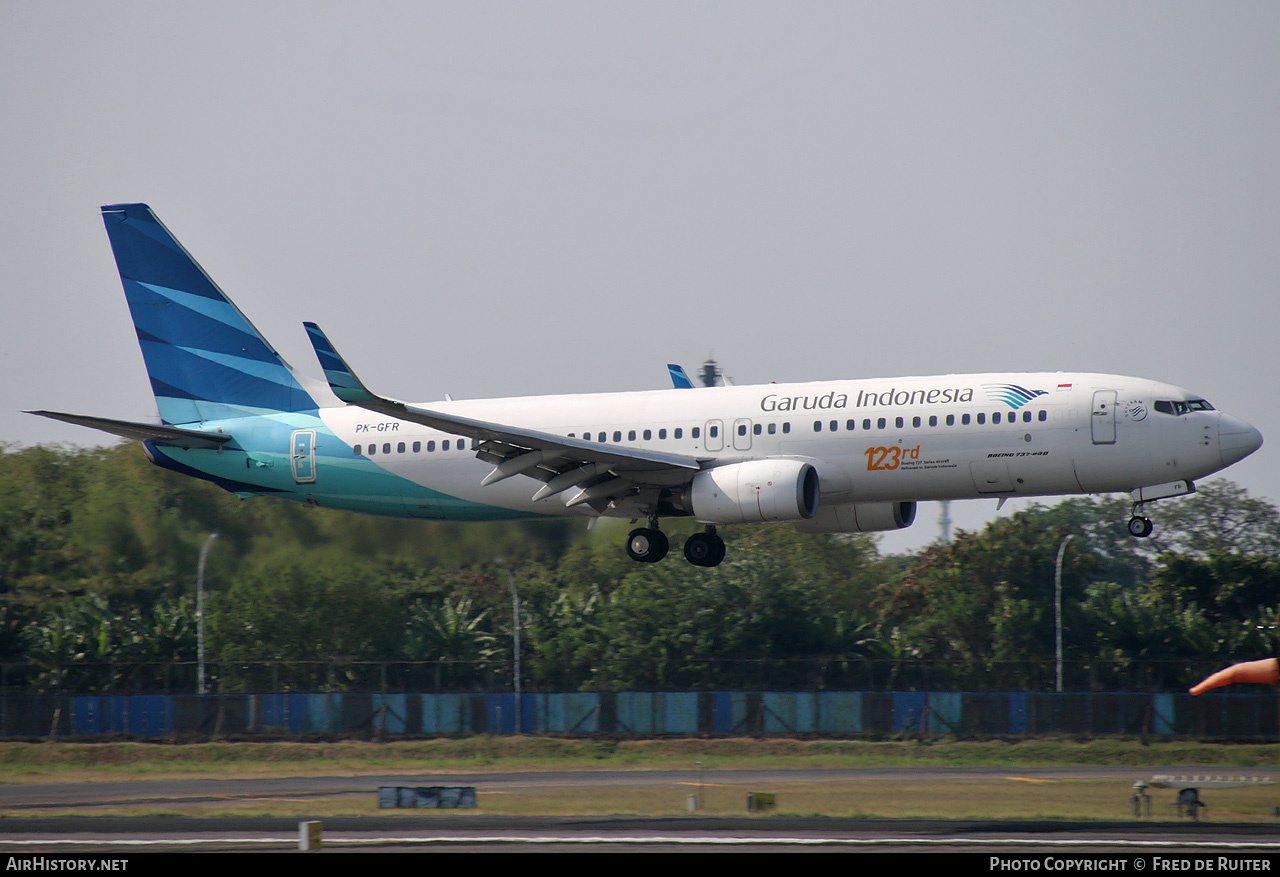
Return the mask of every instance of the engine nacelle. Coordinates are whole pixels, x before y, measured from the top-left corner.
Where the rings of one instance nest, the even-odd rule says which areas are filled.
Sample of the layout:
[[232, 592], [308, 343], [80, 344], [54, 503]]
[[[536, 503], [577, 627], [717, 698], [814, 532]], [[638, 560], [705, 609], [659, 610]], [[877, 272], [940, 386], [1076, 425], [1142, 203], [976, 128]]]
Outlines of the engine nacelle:
[[800, 521], [814, 517], [819, 506], [819, 481], [816, 469], [810, 464], [795, 460], [779, 459], [766, 459], [726, 465], [703, 471], [695, 475], [688, 490], [688, 506], [698, 522], [716, 524]]
[[809, 533], [848, 533], [881, 531], [902, 529], [912, 525], [916, 515], [916, 502], [870, 502], [866, 503], [848, 503], [825, 506], [812, 518], [795, 523], [798, 530]]

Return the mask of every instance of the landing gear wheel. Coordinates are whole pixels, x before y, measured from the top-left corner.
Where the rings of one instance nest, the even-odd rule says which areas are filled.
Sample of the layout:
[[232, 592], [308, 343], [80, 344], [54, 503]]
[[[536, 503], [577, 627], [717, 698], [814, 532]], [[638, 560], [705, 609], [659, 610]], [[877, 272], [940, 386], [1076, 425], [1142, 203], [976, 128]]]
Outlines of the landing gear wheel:
[[654, 563], [660, 561], [667, 555], [669, 548], [669, 542], [665, 534], [655, 528], [644, 527], [633, 530], [628, 536], [626, 544], [626, 552], [631, 559], [640, 562]]
[[1141, 517], [1135, 515], [1129, 520], [1128, 525], [1129, 534], [1137, 538], [1146, 538], [1152, 534], [1154, 527], [1149, 518]]
[[686, 541], [684, 547], [684, 553], [687, 561], [693, 565], [703, 567], [713, 567], [721, 563], [725, 556], [726, 550], [723, 540], [715, 533], [704, 532], [691, 535]]

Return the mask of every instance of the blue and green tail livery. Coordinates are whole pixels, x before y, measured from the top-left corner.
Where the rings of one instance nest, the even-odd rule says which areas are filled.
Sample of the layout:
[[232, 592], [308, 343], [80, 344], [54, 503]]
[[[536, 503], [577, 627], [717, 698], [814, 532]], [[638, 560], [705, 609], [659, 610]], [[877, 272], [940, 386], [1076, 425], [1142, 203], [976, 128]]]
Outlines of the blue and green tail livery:
[[317, 405], [282, 358], [189, 254], [145, 204], [104, 205], [102, 212], [162, 421], [166, 424], [186, 424], [271, 413], [313, 410]]

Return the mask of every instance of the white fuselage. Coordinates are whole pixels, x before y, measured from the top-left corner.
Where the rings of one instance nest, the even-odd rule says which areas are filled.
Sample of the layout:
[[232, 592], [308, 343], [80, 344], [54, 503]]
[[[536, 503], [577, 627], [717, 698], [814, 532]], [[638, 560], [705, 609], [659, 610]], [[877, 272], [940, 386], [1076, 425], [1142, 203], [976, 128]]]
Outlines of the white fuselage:
[[[1157, 401], [1185, 402], [1196, 397], [1175, 386], [1138, 378], [1080, 373], [1026, 373], [935, 376], [429, 403], [430, 409], [616, 445], [669, 451], [723, 464], [765, 458], [801, 459], [813, 464], [820, 477], [822, 504], [1055, 495], [1123, 491], [1206, 476], [1249, 454], [1262, 442], [1255, 429], [1206, 406], [1176, 414], [1157, 410]], [[493, 467], [475, 458], [466, 439], [354, 407], [320, 409], [323, 423], [346, 448], [337, 450], [423, 487], [462, 501], [532, 515], [597, 514], [588, 507], [567, 507], [561, 497], [532, 501], [537, 482], [517, 476], [483, 488], [480, 481]], [[326, 477], [321, 465], [307, 491], [325, 505]], [[636, 511], [624, 504], [603, 513], [633, 517]]]

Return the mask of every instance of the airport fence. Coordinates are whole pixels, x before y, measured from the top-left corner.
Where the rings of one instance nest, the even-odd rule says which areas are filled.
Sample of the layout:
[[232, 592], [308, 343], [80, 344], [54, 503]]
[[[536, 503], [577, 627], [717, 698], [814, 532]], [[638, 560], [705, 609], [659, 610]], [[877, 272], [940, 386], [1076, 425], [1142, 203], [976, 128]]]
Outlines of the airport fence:
[[947, 662], [831, 658], [791, 660], [653, 662], [652, 667], [631, 667], [633, 685], [610, 685], [601, 676], [576, 677], [568, 672], [521, 678], [521, 697], [514, 696], [510, 662], [385, 662], [353, 661], [208, 663], [205, 676], [209, 694], [195, 694], [199, 667], [193, 662], [130, 664], [79, 662], [70, 665], [0, 664], [0, 738], [132, 736], [173, 738], [349, 736], [390, 737], [520, 733], [634, 735], [886, 735], [906, 732], [963, 736], [1042, 735], [1146, 735], [1273, 740], [1280, 736], [1280, 696], [1270, 687], [1243, 693], [1186, 694], [1186, 688], [1221, 666], [1180, 662], [1066, 662], [1063, 693], [1054, 692], [1056, 668], [1053, 662]]
[[882, 736], [907, 733], [976, 737], [1043, 735], [1118, 735], [1273, 740], [1280, 736], [1280, 698], [1274, 692], [1194, 696], [1174, 693], [1090, 692], [1049, 693], [1015, 692], [725, 691], [675, 692], [615, 692], [496, 693], [409, 693], [333, 692], [196, 695], [0, 695], [0, 737], [89, 739], [117, 736], [192, 740], [357, 737], [378, 739], [511, 733], [566, 735]]
[[[817, 691], [1054, 692], [1057, 670], [1054, 660], [974, 661], [821, 657], [788, 659], [696, 659], [656, 658], [623, 666], [603, 661], [604, 667], [556, 666], [525, 660], [520, 689], [531, 692], [647, 690], [657, 691], [778, 690]], [[221, 694], [315, 692], [356, 693], [496, 693], [514, 690], [510, 657], [480, 661], [373, 661], [361, 660], [208, 662], [205, 692]], [[0, 694], [189, 694], [198, 692], [198, 665], [193, 661], [138, 663], [77, 661], [69, 664], [0, 663]], [[1224, 662], [1175, 660], [1067, 661], [1063, 664], [1063, 690], [1090, 692], [1181, 692], [1222, 667]]]

